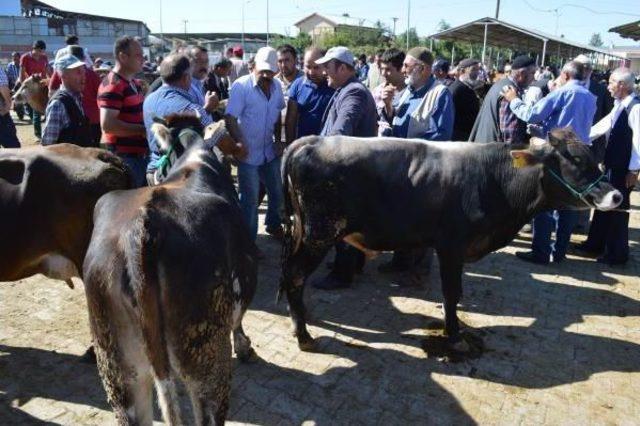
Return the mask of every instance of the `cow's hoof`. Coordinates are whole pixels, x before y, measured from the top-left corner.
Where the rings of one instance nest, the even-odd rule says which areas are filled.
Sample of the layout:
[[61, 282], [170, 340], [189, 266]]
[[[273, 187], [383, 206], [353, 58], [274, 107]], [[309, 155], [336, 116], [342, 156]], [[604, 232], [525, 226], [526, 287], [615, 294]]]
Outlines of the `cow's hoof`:
[[463, 354], [471, 352], [472, 349], [468, 342], [463, 338], [461, 338], [457, 341], [449, 344], [451, 350]]
[[252, 347], [248, 347], [250, 348], [235, 353], [239, 361], [243, 363], [252, 363], [256, 362], [259, 358], [258, 356]]
[[86, 350], [84, 354], [80, 356], [80, 362], [88, 364], [96, 364], [97, 362], [94, 346], [92, 345]]
[[310, 335], [306, 335], [308, 336], [298, 338], [298, 345], [300, 350], [306, 352], [313, 352], [317, 349], [315, 339], [313, 339]]

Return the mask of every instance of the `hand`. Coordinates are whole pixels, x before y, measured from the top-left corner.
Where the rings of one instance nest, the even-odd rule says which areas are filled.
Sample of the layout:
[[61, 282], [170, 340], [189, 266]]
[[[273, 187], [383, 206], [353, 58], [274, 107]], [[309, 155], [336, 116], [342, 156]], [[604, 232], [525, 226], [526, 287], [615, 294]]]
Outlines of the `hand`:
[[636, 184], [638, 180], [638, 173], [634, 172], [628, 172], [626, 176], [626, 187], [629, 188], [633, 188]]
[[219, 99], [216, 93], [211, 91], [207, 91], [205, 95], [205, 100], [204, 109], [208, 112], [212, 112], [216, 110], [218, 106], [219, 102]]
[[381, 98], [385, 105], [390, 106], [392, 105], [392, 102], [395, 95], [395, 87], [389, 84], [383, 87], [381, 95]]
[[506, 85], [508, 86], [504, 86], [502, 90], [502, 94], [503, 98], [510, 102], [514, 99], [518, 97], [516, 89], [512, 86], [510, 85]]

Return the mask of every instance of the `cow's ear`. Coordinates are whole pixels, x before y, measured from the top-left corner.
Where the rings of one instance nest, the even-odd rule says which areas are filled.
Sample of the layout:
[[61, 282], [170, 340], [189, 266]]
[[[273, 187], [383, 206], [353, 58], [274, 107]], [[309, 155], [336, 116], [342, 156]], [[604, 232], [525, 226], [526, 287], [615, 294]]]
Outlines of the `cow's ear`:
[[574, 133], [569, 129], [555, 129], [549, 132], [547, 136], [547, 140], [551, 146], [553, 146], [557, 150], [562, 151], [566, 151], [566, 135]]
[[533, 153], [528, 150], [511, 150], [510, 153], [513, 163], [514, 168], [521, 168], [533, 165], [539, 162], [537, 158]]
[[167, 152], [171, 146], [172, 137], [171, 136], [171, 132], [169, 128], [161, 123], [157, 122], [152, 124], [151, 131], [154, 135], [158, 143], [161, 152]]

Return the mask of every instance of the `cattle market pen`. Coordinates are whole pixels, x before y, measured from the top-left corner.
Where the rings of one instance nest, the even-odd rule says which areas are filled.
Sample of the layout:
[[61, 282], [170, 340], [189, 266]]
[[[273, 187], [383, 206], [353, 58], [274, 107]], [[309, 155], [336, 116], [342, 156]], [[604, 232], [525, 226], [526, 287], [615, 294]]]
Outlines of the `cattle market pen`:
[[[514, 52], [528, 53], [537, 58], [538, 65], [544, 66], [554, 59], [558, 65], [580, 54], [585, 54], [591, 57], [596, 67], [610, 68], [623, 65], [624, 58], [613, 54], [607, 50], [581, 44], [535, 30], [526, 28], [493, 18], [487, 17], [432, 34], [428, 38], [434, 40], [452, 41], [464, 43], [478, 44], [482, 45], [481, 61], [486, 64], [487, 54], [487, 48], [491, 46], [510, 50]], [[455, 51], [451, 54], [455, 58]]]

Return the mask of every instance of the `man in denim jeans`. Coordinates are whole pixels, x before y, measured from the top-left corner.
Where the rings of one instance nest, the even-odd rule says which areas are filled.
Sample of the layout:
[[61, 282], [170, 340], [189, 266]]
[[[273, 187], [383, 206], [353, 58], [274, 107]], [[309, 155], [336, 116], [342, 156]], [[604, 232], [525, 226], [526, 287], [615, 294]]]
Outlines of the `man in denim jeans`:
[[248, 151], [248, 156], [238, 164], [239, 195], [241, 208], [253, 238], [257, 236], [258, 220], [258, 202], [259, 182], [264, 183], [269, 200], [266, 222], [268, 232], [281, 227], [281, 207], [283, 199], [280, 171], [280, 154], [276, 148], [275, 141], [280, 141], [281, 125], [281, 110], [286, 107], [280, 83], [274, 76], [278, 70], [276, 51], [270, 47], [260, 48], [255, 57], [255, 67], [252, 73], [235, 80], [231, 88], [225, 118], [228, 129], [235, 140], [245, 145]]

